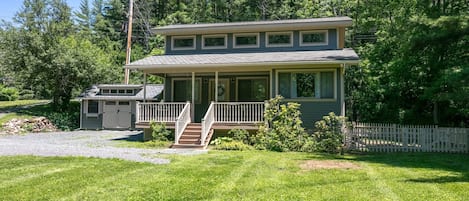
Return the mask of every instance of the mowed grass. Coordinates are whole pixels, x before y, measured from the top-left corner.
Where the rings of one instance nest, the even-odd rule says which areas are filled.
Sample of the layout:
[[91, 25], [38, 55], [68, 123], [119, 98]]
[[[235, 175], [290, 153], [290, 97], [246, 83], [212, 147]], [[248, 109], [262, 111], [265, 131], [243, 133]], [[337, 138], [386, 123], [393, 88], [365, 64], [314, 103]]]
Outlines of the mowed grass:
[[14, 101], [0, 101], [0, 111], [3, 111], [13, 109], [24, 106], [39, 104], [41, 104], [49, 102], [48, 100], [18, 100]]
[[[251, 151], [240, 152], [210, 151], [209, 154], [190, 156], [170, 156], [172, 163], [165, 165], [158, 165], [125, 161], [114, 159], [105, 159], [70, 157], [36, 157], [28, 156], [0, 157], [0, 200], [446, 200], [469, 200], [469, 155], [407, 153], [397, 154], [348, 155], [342, 156], [296, 153], [282, 153]], [[325, 169], [303, 170], [299, 165], [308, 160], [323, 160], [346, 161], [358, 165], [359, 169]]]

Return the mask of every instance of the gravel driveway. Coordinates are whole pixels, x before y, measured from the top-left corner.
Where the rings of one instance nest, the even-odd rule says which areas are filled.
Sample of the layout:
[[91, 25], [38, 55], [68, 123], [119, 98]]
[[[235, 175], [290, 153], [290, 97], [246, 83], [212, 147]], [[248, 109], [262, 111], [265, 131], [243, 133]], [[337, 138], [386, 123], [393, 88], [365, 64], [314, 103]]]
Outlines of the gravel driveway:
[[141, 132], [135, 131], [73, 131], [71, 132], [37, 133], [22, 135], [0, 135], [0, 156], [23, 155], [48, 156], [80, 156], [106, 158], [116, 158], [133, 161], [144, 162], [148, 162], [156, 164], [166, 164], [170, 162], [170, 159], [160, 158], [162, 154], [181, 154], [186, 155], [206, 153], [206, 150], [156, 149], [148, 149], [116, 147], [122, 140], [135, 141], [142, 138]]

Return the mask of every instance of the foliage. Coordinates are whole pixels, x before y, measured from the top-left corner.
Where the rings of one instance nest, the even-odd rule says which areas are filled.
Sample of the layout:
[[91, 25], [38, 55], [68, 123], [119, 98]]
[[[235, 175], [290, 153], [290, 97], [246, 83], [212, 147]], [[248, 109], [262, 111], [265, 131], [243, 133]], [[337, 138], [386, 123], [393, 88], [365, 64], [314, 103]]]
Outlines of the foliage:
[[[171, 158], [171, 163], [164, 165], [134, 162], [118, 159], [103, 159], [91, 157], [56, 157], [12, 156], [0, 157], [1, 180], [0, 187], [3, 191], [0, 195], [0, 200], [164, 200], [284, 200], [355, 200], [417, 200], [463, 200], [469, 196], [467, 184], [469, 165], [465, 154], [419, 153], [395, 153], [340, 156], [292, 152], [288, 153], [249, 151], [209, 151], [208, 154], [186, 156], [161, 154], [156, 157]], [[308, 160], [322, 161], [326, 159], [338, 163], [346, 161], [362, 166], [357, 169], [331, 169], [303, 170], [298, 166]], [[209, 189], [217, 189], [215, 193]]]
[[169, 148], [172, 144], [172, 142], [170, 141], [162, 141], [153, 140], [149, 141], [144, 141], [146, 142], [138, 141], [121, 141], [116, 143], [115, 146], [118, 147], [140, 148], [149, 149], [154, 149]]
[[18, 100], [14, 101], [0, 101], [0, 111], [5, 111], [14, 109], [18, 109], [20, 107], [25, 107], [33, 105], [44, 104], [48, 102], [47, 100]]
[[151, 123], [150, 121], [150, 127], [152, 131], [152, 135], [153, 141], [167, 141], [174, 140], [173, 137], [175, 136], [173, 136], [171, 131], [167, 129], [166, 128], [165, 124], [160, 122], [156, 122], [152, 121]]
[[17, 89], [13, 87], [5, 87], [2, 85], [0, 85], [0, 101], [14, 101], [18, 99], [19, 97], [19, 93]]
[[248, 131], [244, 129], [234, 128], [229, 131], [228, 130], [228, 135], [233, 136], [233, 139], [237, 141], [243, 142], [243, 143], [248, 145], [252, 144], [253, 138]]
[[75, 130], [75, 129], [79, 128], [80, 107], [80, 103], [76, 101], [72, 101], [69, 105], [68, 109], [60, 112], [56, 111], [51, 103], [42, 105], [37, 105], [27, 109], [28, 110], [21, 110], [16, 113], [22, 115], [39, 116], [43, 116], [50, 120], [58, 129], [65, 131]]
[[215, 145], [214, 148], [218, 150], [237, 150], [241, 151], [246, 150], [250, 150], [253, 148], [239, 140], [234, 139], [230, 137], [218, 137], [209, 144], [214, 145]]
[[342, 150], [343, 144], [344, 135], [344, 131], [346, 124], [346, 118], [342, 116], [337, 116], [332, 112], [327, 115], [329, 116], [324, 116], [322, 120], [315, 122], [315, 127], [314, 138], [317, 142], [317, 150], [330, 153], [338, 153]]
[[299, 110], [300, 104], [294, 103], [281, 104], [283, 97], [277, 95], [277, 97], [270, 99], [266, 105], [264, 113], [264, 118], [266, 122], [266, 125], [261, 125], [255, 137], [254, 146], [258, 149], [262, 149], [285, 152], [286, 151], [296, 151], [309, 150], [302, 147], [307, 143], [309, 147], [312, 139], [302, 126], [302, 121], [300, 117], [301, 114]]

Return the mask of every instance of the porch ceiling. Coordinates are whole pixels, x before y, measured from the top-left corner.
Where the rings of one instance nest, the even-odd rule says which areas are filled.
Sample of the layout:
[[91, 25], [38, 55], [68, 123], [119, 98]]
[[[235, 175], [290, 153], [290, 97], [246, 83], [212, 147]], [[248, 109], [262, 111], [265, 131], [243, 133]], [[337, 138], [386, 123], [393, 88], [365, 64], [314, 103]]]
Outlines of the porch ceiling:
[[261, 70], [262, 67], [268, 69], [272, 68], [272, 66], [310, 64], [358, 64], [359, 58], [353, 49], [344, 49], [342, 50], [307, 51], [272, 52], [241, 53], [219, 54], [200, 54], [178, 55], [164, 55], [148, 57], [131, 63], [125, 66], [127, 69], [138, 69], [147, 72], [160, 72], [180, 70], [192, 70], [197, 71], [197, 69], [235, 70], [241, 67], [249, 67], [256, 66], [261, 68], [256, 68], [252, 70]]

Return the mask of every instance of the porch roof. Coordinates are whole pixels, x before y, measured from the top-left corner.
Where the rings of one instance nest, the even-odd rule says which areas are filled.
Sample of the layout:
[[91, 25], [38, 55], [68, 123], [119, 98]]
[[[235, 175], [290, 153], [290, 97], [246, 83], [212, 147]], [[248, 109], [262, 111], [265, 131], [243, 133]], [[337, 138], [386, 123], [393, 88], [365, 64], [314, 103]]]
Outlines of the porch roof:
[[178, 55], [167, 55], [151, 56], [131, 63], [125, 66], [127, 68], [145, 70], [153, 69], [180, 68], [232, 67], [249, 66], [256, 66], [296, 64], [357, 64], [360, 59], [353, 49], [343, 49], [341, 50], [304, 51], [271, 52], [240, 53], [218, 54], [200, 54]]

